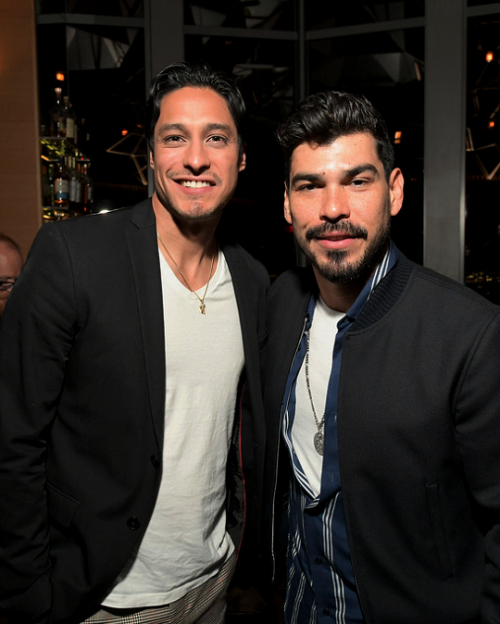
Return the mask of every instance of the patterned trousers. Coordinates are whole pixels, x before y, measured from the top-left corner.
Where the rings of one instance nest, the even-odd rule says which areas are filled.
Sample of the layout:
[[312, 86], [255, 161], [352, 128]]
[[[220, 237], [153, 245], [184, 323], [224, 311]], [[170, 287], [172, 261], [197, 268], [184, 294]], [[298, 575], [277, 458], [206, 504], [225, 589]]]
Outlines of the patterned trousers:
[[226, 592], [236, 564], [236, 556], [234, 552], [225, 563], [217, 575], [209, 579], [198, 587], [191, 590], [183, 597], [168, 605], [139, 609], [119, 609], [108, 607], [104, 607], [85, 620], [82, 624], [223, 624], [226, 610]]

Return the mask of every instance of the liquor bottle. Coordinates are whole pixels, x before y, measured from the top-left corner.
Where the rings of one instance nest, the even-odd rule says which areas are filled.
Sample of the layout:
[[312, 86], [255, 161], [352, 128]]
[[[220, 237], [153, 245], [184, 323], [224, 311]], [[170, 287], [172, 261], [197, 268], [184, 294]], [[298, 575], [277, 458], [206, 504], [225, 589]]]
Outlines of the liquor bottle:
[[67, 139], [73, 143], [75, 142], [75, 119], [71, 104], [69, 100], [69, 96], [63, 96], [63, 111], [65, 122], [65, 135]]
[[90, 166], [86, 163], [83, 164], [82, 180], [83, 198], [83, 213], [87, 214], [91, 212], [93, 199], [93, 181], [88, 172], [88, 168]]
[[42, 203], [44, 207], [52, 207], [54, 204], [54, 195], [53, 176], [54, 178], [53, 164], [45, 164], [45, 162], [42, 166]]
[[58, 170], [54, 182], [54, 205], [59, 208], [67, 209], [69, 205], [69, 180], [65, 169], [64, 158], [62, 155], [59, 161]]
[[63, 103], [61, 97], [62, 89], [58, 87], [54, 89], [56, 100], [54, 105], [49, 112], [51, 127], [51, 136], [56, 137], [65, 137], [66, 133], [66, 127]]
[[77, 160], [77, 180], [75, 202], [75, 210], [80, 213], [84, 213], [83, 194], [83, 164]]
[[79, 138], [79, 133], [80, 129], [79, 127], [80, 123], [75, 112], [71, 103], [70, 104], [70, 110], [72, 111], [74, 122], [74, 144], [78, 146]]
[[77, 211], [77, 202], [76, 204], [77, 191], [78, 179], [75, 161], [75, 156], [70, 156], [69, 161], [70, 165], [68, 170], [69, 184], [69, 206], [71, 210]]
[[55, 203], [54, 179], [55, 177], [55, 169], [54, 164], [50, 163], [48, 169], [48, 173], [49, 191], [50, 195], [49, 196], [49, 205], [54, 207]]

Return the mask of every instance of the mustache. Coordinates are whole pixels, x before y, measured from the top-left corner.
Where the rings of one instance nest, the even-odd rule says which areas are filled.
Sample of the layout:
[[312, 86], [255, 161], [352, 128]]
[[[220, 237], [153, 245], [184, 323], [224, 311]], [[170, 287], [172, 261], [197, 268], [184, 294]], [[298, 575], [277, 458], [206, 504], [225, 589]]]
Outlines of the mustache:
[[355, 225], [347, 221], [336, 223], [326, 222], [320, 225], [311, 227], [306, 230], [305, 235], [306, 239], [309, 241], [315, 238], [334, 233], [340, 233], [366, 240], [368, 236], [368, 232], [364, 227]]

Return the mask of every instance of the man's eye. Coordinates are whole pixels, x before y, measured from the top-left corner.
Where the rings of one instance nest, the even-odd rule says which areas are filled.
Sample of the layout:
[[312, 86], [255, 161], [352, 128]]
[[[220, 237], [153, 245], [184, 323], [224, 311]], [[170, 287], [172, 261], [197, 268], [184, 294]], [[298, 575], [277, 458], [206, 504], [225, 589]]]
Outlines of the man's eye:
[[164, 136], [163, 140], [165, 143], [172, 142], [178, 142], [182, 140], [182, 137], [178, 135], [170, 135], [165, 137]]
[[361, 187], [367, 185], [369, 182], [369, 180], [356, 178], [357, 179], [352, 180], [351, 183], [353, 186], [357, 187]]
[[314, 190], [318, 188], [318, 185], [309, 183], [310, 184], [304, 184], [299, 186], [296, 190], [299, 191], [310, 191]]
[[208, 141], [216, 143], [222, 143], [227, 144], [228, 142], [228, 138], [221, 135], [213, 135], [208, 138]]

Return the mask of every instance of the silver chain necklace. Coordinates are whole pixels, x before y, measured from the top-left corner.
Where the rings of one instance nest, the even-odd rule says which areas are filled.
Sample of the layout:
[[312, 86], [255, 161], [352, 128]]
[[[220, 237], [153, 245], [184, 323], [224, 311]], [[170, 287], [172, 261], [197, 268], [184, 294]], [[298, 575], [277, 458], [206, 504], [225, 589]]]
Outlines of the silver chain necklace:
[[314, 418], [318, 430], [315, 434], [313, 440], [315, 451], [322, 457], [324, 453], [324, 434], [323, 430], [325, 419], [325, 414], [319, 422], [318, 419], [314, 403], [311, 390], [309, 374], [309, 361], [310, 339], [310, 329], [306, 331], [307, 341], [305, 360], [305, 370], [306, 384]]

